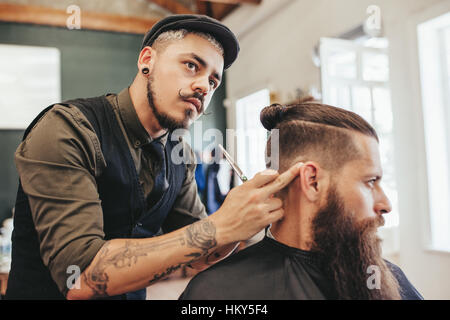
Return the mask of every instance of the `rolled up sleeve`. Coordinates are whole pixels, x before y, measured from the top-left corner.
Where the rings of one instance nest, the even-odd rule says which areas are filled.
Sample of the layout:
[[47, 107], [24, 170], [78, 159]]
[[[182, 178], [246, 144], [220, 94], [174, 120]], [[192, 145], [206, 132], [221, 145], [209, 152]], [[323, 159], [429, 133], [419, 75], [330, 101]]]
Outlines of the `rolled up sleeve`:
[[40, 251], [43, 262], [48, 267], [53, 278], [62, 293], [66, 295], [68, 290], [67, 282], [69, 266], [77, 266], [81, 272], [88, 266], [104, 243], [103, 220], [103, 214], [95, 179], [105, 165], [102, 154], [99, 158], [99, 142], [91, 125], [80, 111], [76, 107], [54, 106], [37, 124], [30, 133], [25, 141], [20, 144], [15, 155], [16, 165], [24, 191], [28, 196], [33, 219], [40, 243]]

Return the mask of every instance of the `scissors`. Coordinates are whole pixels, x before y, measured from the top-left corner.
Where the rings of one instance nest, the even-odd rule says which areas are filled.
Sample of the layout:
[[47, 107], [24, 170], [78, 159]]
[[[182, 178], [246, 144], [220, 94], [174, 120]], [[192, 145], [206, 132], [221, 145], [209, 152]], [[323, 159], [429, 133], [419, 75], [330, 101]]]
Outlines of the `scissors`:
[[218, 144], [219, 147], [223, 153], [226, 159], [230, 164], [233, 169], [239, 177], [240, 178], [242, 182], [246, 182], [248, 179], [243, 173], [242, 171], [221, 144]]

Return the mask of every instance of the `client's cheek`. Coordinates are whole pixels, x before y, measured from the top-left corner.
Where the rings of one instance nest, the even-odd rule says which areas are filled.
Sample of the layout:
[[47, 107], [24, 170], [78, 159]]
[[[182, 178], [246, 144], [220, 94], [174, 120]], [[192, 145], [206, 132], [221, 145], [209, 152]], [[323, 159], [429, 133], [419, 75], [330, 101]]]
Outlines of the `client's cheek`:
[[378, 217], [373, 209], [374, 204], [372, 194], [367, 190], [356, 189], [353, 193], [349, 204], [354, 211], [358, 213], [357, 220], [361, 220]]

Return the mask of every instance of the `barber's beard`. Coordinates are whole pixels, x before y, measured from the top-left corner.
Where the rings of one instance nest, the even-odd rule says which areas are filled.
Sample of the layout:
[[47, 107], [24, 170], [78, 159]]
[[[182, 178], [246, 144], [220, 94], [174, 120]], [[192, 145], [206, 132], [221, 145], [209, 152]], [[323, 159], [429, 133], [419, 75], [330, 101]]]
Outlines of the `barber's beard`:
[[[384, 224], [384, 219], [381, 215], [375, 219], [367, 219], [360, 223], [355, 223], [351, 213], [347, 211], [342, 200], [338, 195], [335, 188], [331, 189], [328, 195], [327, 205], [319, 211], [313, 222], [313, 235], [312, 251], [320, 252], [323, 257], [325, 271], [333, 284], [337, 295], [337, 299], [359, 299], [363, 300], [382, 299], [400, 299], [398, 282], [382, 257], [381, 252], [381, 239], [376, 235], [377, 228]], [[373, 286], [373, 280], [378, 270], [381, 277], [378, 288]]]
[[171, 132], [177, 129], [187, 129], [190, 124], [190, 120], [192, 116], [192, 112], [190, 109], [186, 109], [184, 118], [182, 120], [178, 120], [172, 117], [166, 113], [160, 112], [156, 107], [154, 101], [154, 97], [155, 95], [152, 86], [153, 81], [154, 83], [154, 78], [151, 73], [148, 78], [147, 89], [147, 97], [149, 105], [151, 109], [161, 128], [166, 129]]

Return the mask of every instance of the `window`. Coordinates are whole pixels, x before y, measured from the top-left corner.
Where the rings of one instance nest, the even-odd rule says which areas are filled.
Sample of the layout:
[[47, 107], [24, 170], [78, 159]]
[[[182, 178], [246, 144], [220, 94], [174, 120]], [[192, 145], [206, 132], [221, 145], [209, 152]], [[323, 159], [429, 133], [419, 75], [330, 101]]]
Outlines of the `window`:
[[0, 129], [25, 129], [44, 107], [56, 102], [60, 101], [60, 51], [56, 48], [10, 45], [0, 44], [0, 112], [2, 116], [0, 118]]
[[423, 112], [425, 144], [427, 166], [428, 186], [429, 219], [431, 231], [430, 238], [431, 245], [434, 249], [450, 251], [450, 176], [449, 165], [450, 137], [450, 60], [450, 13], [441, 16], [418, 25], [418, 36]]
[[353, 41], [337, 39], [321, 38], [320, 49], [323, 103], [347, 109], [359, 114], [375, 128], [380, 138], [380, 152], [383, 169], [383, 177], [382, 184], [385, 191], [392, 204], [393, 211], [385, 217], [385, 228], [397, 227], [399, 223], [397, 193], [395, 175], [393, 130], [393, 120], [389, 84], [388, 41], [383, 38], [373, 38], [362, 41]]
[[237, 162], [245, 175], [250, 179], [258, 172], [265, 170], [265, 158], [264, 154], [267, 140], [267, 132], [260, 122], [259, 115], [262, 109], [270, 104], [270, 93], [268, 89], [264, 89], [236, 101], [236, 122], [237, 154]]

